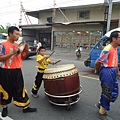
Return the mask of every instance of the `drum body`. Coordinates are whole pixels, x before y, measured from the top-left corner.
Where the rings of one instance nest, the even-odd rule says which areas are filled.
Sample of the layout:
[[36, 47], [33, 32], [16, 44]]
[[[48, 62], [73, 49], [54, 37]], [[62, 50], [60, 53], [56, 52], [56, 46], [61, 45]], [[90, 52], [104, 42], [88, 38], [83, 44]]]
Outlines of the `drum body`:
[[74, 102], [79, 98], [79, 94], [75, 94], [78, 93], [80, 90], [80, 82], [77, 68], [73, 65], [75, 64], [68, 64], [64, 65], [59, 65], [52, 68], [50, 68], [46, 69], [43, 76], [44, 80], [44, 83], [45, 93], [47, 93], [49, 100], [55, 103], [59, 103], [61, 104], [69, 102], [68, 101], [68, 97], [70, 102]]

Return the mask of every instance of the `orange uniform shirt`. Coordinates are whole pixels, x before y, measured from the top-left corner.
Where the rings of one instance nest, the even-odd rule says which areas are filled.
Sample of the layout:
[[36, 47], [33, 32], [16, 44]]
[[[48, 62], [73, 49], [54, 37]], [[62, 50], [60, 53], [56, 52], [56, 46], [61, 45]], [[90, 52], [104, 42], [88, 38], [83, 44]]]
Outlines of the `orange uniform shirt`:
[[100, 56], [97, 60], [96, 62], [101, 62], [104, 67], [118, 67], [118, 53], [117, 48], [115, 48], [110, 44], [106, 46], [102, 51]]
[[[21, 54], [17, 55], [19, 56], [14, 55], [9, 58], [8, 60], [0, 62], [0, 66], [1, 68], [12, 69], [21, 68], [22, 67], [22, 63]], [[16, 42], [13, 46], [9, 41], [4, 41], [6, 42], [2, 42], [0, 45], [0, 56], [8, 54], [12, 51], [13, 51], [14, 48], [18, 46], [18, 45]]]

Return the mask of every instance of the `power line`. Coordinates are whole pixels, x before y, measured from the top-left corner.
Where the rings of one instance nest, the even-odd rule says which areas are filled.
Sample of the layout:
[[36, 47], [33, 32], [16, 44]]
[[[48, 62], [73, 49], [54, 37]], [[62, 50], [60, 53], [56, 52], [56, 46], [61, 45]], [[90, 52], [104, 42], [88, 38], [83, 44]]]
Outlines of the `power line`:
[[[32, 9], [35, 8], [35, 10], [38, 9], [41, 9], [39, 8], [43, 9], [48, 7], [49, 8], [53, 8], [53, 4], [48, 4], [40, 6], [31, 7]], [[74, 2], [73, 1], [74, 0], [71, 0], [67, 0], [69, 1], [60, 2], [56, 2], [57, 6], [63, 5], [68, 3], [72, 2]], [[75, 0], [74, 1], [75, 2], [78, 1], [85, 1], [83, 0]], [[35, 11], [33, 10], [28, 10], [28, 12], [33, 11]]]
[[[42, 9], [40, 10], [45, 9], [48, 7], [49, 8], [53, 8], [53, 4], [49, 4], [40, 6], [31, 7], [32, 10], [28, 10], [28, 12], [37, 10], [40, 9], [38, 10]], [[78, 2], [82, 1], [81, 2], [85, 0], [73, 0], [75, 1], [71, 0], [66, 0], [68, 1], [60, 2], [56, 2], [57, 6], [61, 7], [61, 5], [65, 5], [66, 3], [66, 7], [68, 3], [74, 3], [78, 1]], [[73, 6], [74, 6], [74, 5], [73, 4]]]
[[[79, 1], [85, 1], [83, 0], [73, 0], [75, 1], [71, 0], [67, 0], [69, 1], [59, 2], [56, 3], [60, 5], [67, 3]], [[0, 7], [0, 9], [6, 8], [18, 5], [21, 3], [15, 3], [17, 4], [8, 5], [3, 7]], [[53, 5], [51, 4], [46, 4], [48, 5], [37, 6], [40, 7], [49, 7]], [[34, 1], [28, 0], [23, 2], [22, 1], [23, 4], [26, 3], [30, 1], [31, 2], [35, 2], [35, 0]], [[113, 2], [120, 2], [120, 0], [113, 0]], [[36, 7], [31, 7], [34, 8], [38, 8]], [[2, 4], [2, 3], [1, 2], [1, 4]]]
[[[19, 12], [19, 10], [13, 10], [15, 11], [4, 12], [0, 13], [0, 15], [4, 16], [5, 15], [10, 14], [14, 14]], [[65, 4], [65, 3], [73, 1], [73, 2], [80, 1], [84, 1], [82, 0], [73, 0], [75, 1], [71, 0], [67, 0], [69, 1], [62, 2], [58, 2], [57, 4], [58, 8], [61, 4]], [[54, 5], [50, 4], [49, 5], [45, 5], [41, 7], [49, 7], [47, 6], [51, 7], [49, 6], [51, 5], [52, 8], [53, 6]], [[17, 4], [12, 4], [14, 5], [5, 6], [7, 7], [1, 7], [4, 8], [12, 6], [19, 5]], [[120, 2], [120, 0], [113, 0], [113, 2]], [[31, 7], [33, 8], [37, 8], [35, 9], [40, 8], [40, 6], [36, 6], [38, 7]], [[30, 0], [28, 0], [23, 3], [27, 3], [29, 1], [33, 2]], [[29, 10], [29, 12], [32, 11], [34, 10]], [[25, 9], [24, 9], [25, 11], [27, 10]], [[20, 5], [20, 2], [19, 4]], [[58, 6], [58, 4], [59, 4], [59, 5]], [[1, 8], [0, 7], [0, 9], [1, 9]]]
[[[64, 4], [68, 2], [74, 1], [73, 0], [69, 0], [64, 2], [59, 2], [57, 3], [57, 6], [60, 6], [60, 4]], [[7, 14], [16, 11], [15, 9], [14, 11], [9, 11], [9, 12], [2, 12], [2, 13], [0, 13], [0, 14], [6, 14], [7, 13]], [[20, 5], [20, 3], [17, 4], [10, 5], [2, 8], [10, 7], [10, 6]], [[53, 5], [52, 4], [49, 4], [49, 5], [45, 5], [41, 7], [48, 7], [49, 6], [50, 7], [50, 6], [53, 7]], [[113, 2], [120, 2], [120, 0], [113, 0]], [[40, 8], [40, 6], [37, 6], [37, 7], [32, 7], [32, 8]], [[27, 1], [25, 1], [24, 3], [31, 1], [32, 2], [31, 0], [27, 0]], [[83, 1], [83, 0], [74, 0], [75, 3], [76, 1]], [[29, 10], [29, 11], [32, 11], [32, 10]], [[0, 9], [2, 9], [0, 8]], [[59, 5], [58, 5], [59, 4]], [[26, 9], [25, 9], [26, 10]], [[18, 10], [17, 11], [18, 11]]]
[[2, 9], [14, 6], [19, 5], [17, 4], [12, 4], [14, 5], [3, 6], [5, 7], [0, 7], [0, 9]]
[[[2, 9], [14, 6], [19, 5], [20, 5], [20, 1], [19, 3], [9, 5], [2, 7], [0, 7], [0, 9]], [[32, 0], [28, 0], [22, 3], [26, 3]], [[1, 3], [0, 2], [0, 4], [1, 4]], [[3, 4], [4, 4], [4, 3], [3, 2]]]
[[20, 12], [17, 10], [13, 10], [15, 11], [4, 12], [0, 13], [0, 15], [4, 16], [3, 15], [14, 13], [12, 14]]

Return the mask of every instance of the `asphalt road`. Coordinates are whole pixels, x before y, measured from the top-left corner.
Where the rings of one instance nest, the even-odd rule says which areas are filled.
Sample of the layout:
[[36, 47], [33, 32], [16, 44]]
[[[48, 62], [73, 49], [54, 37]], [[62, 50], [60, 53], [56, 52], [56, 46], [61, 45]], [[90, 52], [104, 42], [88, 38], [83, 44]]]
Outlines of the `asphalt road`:
[[[37, 65], [35, 61], [35, 56], [23, 61], [23, 73], [25, 81], [26, 86], [31, 103], [30, 105], [31, 107], [35, 107], [37, 108], [37, 112], [33, 113], [22, 113], [22, 109], [18, 108], [11, 103], [9, 106], [9, 115], [8, 113], [9, 118], [16, 120], [102, 120], [120, 120], [119, 116], [120, 110], [120, 96], [115, 103], [111, 103], [111, 109], [106, 117], [100, 117], [98, 113], [99, 110], [95, 106], [96, 103], [98, 103], [101, 90], [100, 85], [100, 83], [98, 79], [98, 75], [93, 74], [94, 69], [88, 68], [85, 67], [83, 63], [84, 59], [86, 59], [87, 55], [85, 56], [85, 53], [81, 53], [84, 54], [84, 56], [80, 60], [76, 60], [76, 58], [73, 51], [71, 54], [70, 52], [66, 52], [67, 53], [65, 56], [65, 52], [58, 52], [57, 53], [52, 56], [51, 55], [51, 60], [54, 61], [61, 59], [61, 62], [57, 64], [59, 65], [66, 64], [74, 64], [77, 68], [79, 72], [79, 74], [80, 82], [83, 88], [83, 92], [80, 95], [80, 101], [77, 103], [71, 106], [71, 110], [69, 112], [66, 108], [68, 107], [63, 107], [57, 106], [50, 104], [47, 97], [44, 93], [43, 83], [39, 91], [39, 98], [33, 98], [31, 95], [31, 90], [37, 70]], [[48, 51], [48, 54], [52, 52], [50, 51]], [[0, 112], [2, 110], [1, 106], [0, 108]], [[49, 65], [49, 67], [52, 67], [52, 65]], [[4, 119], [7, 120], [11, 120], [9, 119]]]

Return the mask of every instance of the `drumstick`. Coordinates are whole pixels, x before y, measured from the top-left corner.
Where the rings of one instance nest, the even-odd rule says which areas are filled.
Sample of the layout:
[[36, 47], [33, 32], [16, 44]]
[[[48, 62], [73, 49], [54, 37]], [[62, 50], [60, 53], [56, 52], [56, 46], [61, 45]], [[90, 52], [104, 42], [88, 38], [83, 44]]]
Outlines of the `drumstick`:
[[[48, 56], [50, 57], [55, 51], [54, 51]], [[46, 61], [48, 59], [47, 57]]]
[[62, 60], [59, 60], [54, 63], [55, 64], [56, 64]]
[[50, 56], [56, 51], [54, 51], [48, 56]]

